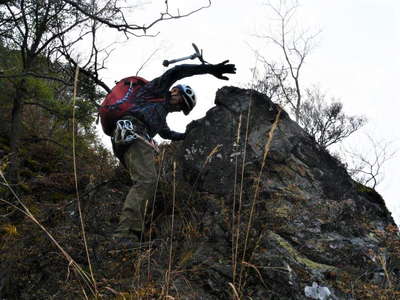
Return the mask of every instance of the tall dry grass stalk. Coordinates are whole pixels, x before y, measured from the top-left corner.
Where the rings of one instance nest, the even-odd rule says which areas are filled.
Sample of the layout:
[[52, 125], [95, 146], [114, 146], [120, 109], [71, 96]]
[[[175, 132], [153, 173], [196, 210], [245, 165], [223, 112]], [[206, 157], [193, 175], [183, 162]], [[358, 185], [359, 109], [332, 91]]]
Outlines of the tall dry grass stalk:
[[[235, 173], [234, 196], [234, 204], [232, 210], [232, 214], [233, 218], [232, 223], [233, 224], [232, 231], [232, 240], [235, 240], [233, 247], [233, 284], [232, 286], [236, 292], [235, 288], [237, 272], [238, 256], [239, 247], [240, 231], [241, 216], [243, 203], [243, 197], [244, 177], [246, 161], [247, 151], [247, 145], [249, 132], [249, 128], [251, 112], [253, 101], [253, 88], [250, 95], [250, 101], [247, 113], [246, 128], [245, 133], [245, 137], [243, 145], [243, 153], [241, 173], [240, 184], [239, 196], [238, 211], [235, 218], [236, 202], [236, 186], [238, 163], [237, 159], [235, 162]], [[241, 127], [242, 119], [242, 114], [240, 114], [238, 129], [237, 134], [237, 142], [240, 142]], [[256, 78], [256, 69], [259, 59], [257, 54], [255, 65], [252, 76], [252, 87]], [[235, 220], [236, 218], [236, 227], [235, 224]]]
[[228, 284], [232, 289], [234, 297], [235, 300], [240, 300], [240, 297], [238, 292], [234, 284], [233, 284], [229, 282]]
[[376, 256], [377, 260], [380, 264], [382, 268], [384, 271], [385, 276], [387, 279], [389, 287], [389, 289], [392, 289], [393, 287], [392, 281], [391, 281], [389, 273], [387, 267], [386, 259], [384, 255], [385, 254], [380, 254]]
[[81, 203], [79, 193], [77, 174], [76, 151], [76, 121], [75, 114], [76, 108], [75, 110], [77, 91], [79, 72], [79, 68], [77, 65], [74, 78], [73, 101], [73, 106], [72, 127], [73, 135], [72, 133], [73, 155], [73, 161], [74, 173], [75, 187], [77, 200], [77, 204], [78, 208], [82, 234], [85, 248], [86, 255], [89, 267], [91, 277], [93, 286], [95, 291], [95, 295], [97, 298], [98, 293], [96, 280], [95, 280], [92, 266], [89, 253], [85, 229], [81, 207]]
[[[153, 240], [152, 239], [152, 232], [153, 222], [155, 207], [156, 197], [160, 180], [163, 165], [165, 156], [165, 148], [163, 148], [160, 158], [160, 163], [158, 172], [157, 179], [153, 196], [153, 200], [150, 218], [149, 237], [149, 241]], [[149, 252], [148, 261], [147, 279], [150, 280], [151, 266], [151, 246], [149, 242], [148, 254]], [[144, 225], [143, 223], [143, 227], [144, 229]]]
[[171, 231], [170, 242], [169, 257], [169, 261], [167, 274], [166, 283], [166, 292], [165, 297], [169, 297], [169, 289], [171, 277], [172, 261], [173, 238], [174, 230], [174, 221], [175, 213], [176, 183], [176, 161], [174, 161], [173, 164], [173, 197], [171, 223]]
[[[268, 138], [264, 148], [264, 153], [261, 167], [257, 178], [256, 179], [254, 195], [251, 206], [249, 220], [247, 225], [246, 234], [243, 253], [242, 256], [242, 265], [245, 261], [245, 258], [247, 250], [248, 242], [252, 221], [254, 215], [254, 211], [256, 200], [258, 196], [260, 188], [261, 177], [265, 166], [267, 157], [271, 146], [275, 131], [278, 126], [282, 110], [279, 106], [275, 119], [269, 132], [268, 133]], [[244, 268], [245, 267], [241, 267], [240, 271], [239, 282], [239, 291], [242, 287], [242, 276]]]
[[237, 134], [235, 143], [233, 148], [235, 155], [235, 162], [234, 189], [233, 193], [232, 216], [232, 222], [231, 226], [232, 230], [232, 266], [233, 282], [235, 282], [236, 270], [236, 261], [237, 261], [236, 257], [235, 236], [234, 232], [235, 226], [235, 222], [236, 203], [237, 191], [238, 165], [239, 153], [241, 153], [240, 144], [242, 117], [242, 113], [240, 113], [238, 125], [237, 130]]
[[[243, 262], [245, 261], [242, 262], [243, 266], [246, 266], [251, 268], [255, 270], [255, 271], [258, 275], [260, 279], [261, 282], [266, 289], [269, 289], [264, 280], [262, 276], [261, 272], [260, 272], [258, 267], [254, 265], [247, 262]], [[286, 270], [284, 267], [283, 269]], [[283, 268], [279, 268], [281, 269]]]
[[206, 158], [203, 165], [203, 167], [204, 169], [206, 165], [211, 162], [212, 159], [215, 154], [219, 152], [223, 145], [221, 144], [219, 144], [215, 146]]
[[253, 101], [253, 94], [251, 94], [250, 99], [249, 107], [248, 108], [246, 124], [245, 137], [243, 145], [243, 155], [241, 173], [240, 183], [239, 198], [238, 209], [236, 219], [236, 228], [233, 228], [233, 236], [234, 234], [236, 239], [235, 242], [234, 261], [233, 272], [233, 282], [235, 285], [236, 281], [237, 272], [238, 256], [239, 246], [240, 232], [241, 216], [243, 204], [243, 199], [244, 177], [247, 154], [247, 145], [249, 132], [249, 128], [251, 112]]

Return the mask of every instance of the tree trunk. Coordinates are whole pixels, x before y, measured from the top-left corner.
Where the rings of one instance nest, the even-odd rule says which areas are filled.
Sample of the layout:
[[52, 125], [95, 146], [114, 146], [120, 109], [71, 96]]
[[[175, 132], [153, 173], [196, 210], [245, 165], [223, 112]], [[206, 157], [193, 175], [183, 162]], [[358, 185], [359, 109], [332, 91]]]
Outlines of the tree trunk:
[[19, 171], [21, 160], [19, 154], [19, 147], [22, 134], [22, 118], [23, 112], [26, 80], [22, 79], [16, 86], [15, 96], [14, 96], [12, 112], [11, 124], [10, 139], [10, 144], [11, 156], [9, 169], [8, 174], [9, 179], [11, 183], [17, 183], [19, 179]]

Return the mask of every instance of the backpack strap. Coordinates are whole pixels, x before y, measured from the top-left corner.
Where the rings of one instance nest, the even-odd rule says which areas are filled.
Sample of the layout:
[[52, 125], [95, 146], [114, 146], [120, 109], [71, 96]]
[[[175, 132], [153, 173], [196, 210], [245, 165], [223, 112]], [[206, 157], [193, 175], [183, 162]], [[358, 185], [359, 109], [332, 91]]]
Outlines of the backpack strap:
[[[135, 84], [135, 85], [144, 86], [146, 83], [141, 80], [137, 80]], [[124, 83], [124, 85], [129, 85], [131, 87], [133, 86], [133, 82], [128, 80], [125, 80]]]
[[[141, 87], [145, 86], [148, 83], [144, 81], [139, 79], [134, 83], [132, 83], [132, 81], [125, 79], [124, 84], [124, 85], [128, 85], [131, 89], [134, 85], [137, 85]], [[156, 103], [165, 101], [165, 98], [144, 98], [146, 101]]]

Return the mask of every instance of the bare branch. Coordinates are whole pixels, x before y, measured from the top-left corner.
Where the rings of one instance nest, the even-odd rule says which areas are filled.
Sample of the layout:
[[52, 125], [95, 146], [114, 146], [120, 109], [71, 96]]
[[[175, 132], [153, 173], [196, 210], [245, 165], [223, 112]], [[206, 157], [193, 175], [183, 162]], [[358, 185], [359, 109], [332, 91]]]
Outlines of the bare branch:
[[161, 48], [158, 48], [154, 50], [144, 62], [137, 71], [136, 74], [137, 77], [140, 72], [144, 67], [152, 58], [160, 49]]
[[366, 122], [366, 118], [359, 116], [348, 116], [343, 111], [343, 104], [339, 101], [333, 98], [329, 103], [326, 99], [326, 97], [316, 86], [312, 89], [306, 89], [306, 98], [301, 105], [300, 110], [299, 123], [307, 133], [311, 135], [322, 148], [326, 148], [343, 140], [361, 128]]
[[268, 3], [267, 5], [276, 17], [276, 21], [279, 26], [276, 33], [272, 32], [258, 37], [265, 39], [270, 42], [278, 48], [282, 56], [282, 63], [290, 76], [289, 78], [285, 77], [282, 81], [281, 70], [275, 70], [276, 63], [269, 59], [264, 59], [264, 63], [266, 67], [266, 77], [272, 75], [280, 85], [281, 96], [285, 97], [286, 102], [290, 107], [297, 121], [299, 121], [300, 115], [300, 109], [302, 102], [302, 87], [300, 81], [301, 70], [307, 58], [311, 51], [314, 40], [318, 34], [311, 34], [304, 32], [297, 34], [290, 26], [298, 8], [298, 2], [294, 1], [292, 5], [287, 5], [286, 1], [279, 1], [279, 5], [275, 5]]
[[[120, 17], [115, 19], [111, 19], [102, 17], [101, 14], [93, 13], [86, 8], [80, 3], [76, 2], [72, 0], [62, 0], [69, 4], [80, 12], [88, 17], [93, 20], [95, 20], [111, 28], [117, 29], [118, 31], [122, 31], [127, 34], [131, 34], [138, 37], [143, 36], [148, 36], [147, 31], [155, 25], [160, 22], [174, 19], [177, 19], [189, 16], [199, 11], [207, 8], [211, 6], [211, 0], [208, 0], [208, 5], [202, 6], [196, 9], [184, 14], [179, 13], [176, 15], [171, 14], [168, 9], [168, 1], [165, 2], [166, 6], [165, 11], [161, 13], [159, 18], [155, 19], [154, 21], [147, 25], [143, 25], [131, 24], [127, 21], [121, 9], [115, 6], [113, 6], [116, 12]], [[143, 35], [139, 35], [134, 32], [136, 31], [142, 31], [145, 33]], [[118, 23], [119, 19], [123, 22]], [[110, 3], [108, 1], [106, 5]]]
[[386, 163], [397, 155], [397, 149], [393, 149], [393, 143], [381, 140], [378, 141], [368, 134], [367, 136], [370, 146], [368, 151], [362, 152], [353, 149], [347, 150], [344, 153], [349, 157], [346, 159], [348, 162], [348, 170], [350, 174], [354, 179], [362, 184], [370, 187], [374, 189], [381, 183], [384, 178], [384, 167]]
[[[64, 35], [68, 32], [69, 32], [74, 28], [83, 23], [89, 20], [90, 19], [83, 19], [79, 21], [64, 29], [56, 34], [54, 34], [49, 38], [45, 41], [43, 43], [41, 47], [36, 51], [34, 52], [37, 53], [42, 53], [52, 41]], [[80, 38], [82, 38], [81, 36]]]
[[24, 32], [20, 26], [19, 23], [20, 23], [19, 20], [21, 18], [17, 18], [15, 14], [14, 13], [14, 12], [8, 4], [7, 2], [6, 5], [6, 6], [10, 14], [11, 18], [8, 19], [12, 19], [12, 20], [15, 25], [15, 26], [18, 30], [21, 36], [24, 36]]
[[[81, 73], [90, 78], [97, 84], [101, 87], [108, 93], [112, 92], [111, 91], [111, 89], [102, 81], [97, 77], [99, 76], [95, 74], [91, 71], [83, 68], [80, 68], [80, 73]], [[67, 51], [67, 49], [64, 49], [63, 55], [72, 65], [75, 68], [80, 65], [72, 58], [72, 57]], [[96, 106], [100, 106], [96, 103], [95, 104]]]
[[[183, 14], [179, 12], [175, 15], [169, 12], [168, 1], [164, 2], [166, 6], [160, 17], [149, 24], [142, 26], [130, 23], [125, 14], [129, 8], [120, 6], [125, 0], [55, 0], [47, 1], [25, 0], [5, 1], [1, 3], [0, 38], [6, 50], [10, 53], [16, 67], [15, 74], [0, 72], [0, 78], [8, 78], [16, 87], [14, 94], [9, 98], [12, 102], [11, 117], [10, 151], [16, 154], [10, 164], [10, 178], [18, 182], [18, 166], [21, 161], [18, 152], [24, 129], [22, 125], [24, 117], [23, 109], [26, 101], [31, 101], [29, 83], [26, 79], [27, 76], [32, 76], [61, 83], [66, 87], [70, 86], [72, 74], [71, 69], [78, 66], [78, 60], [74, 54], [79, 51], [82, 57], [88, 58], [80, 69], [82, 76], [86, 76], [88, 80], [81, 86], [81, 91], [86, 94], [95, 107], [99, 105], [95, 102], [100, 95], [96, 86], [102, 87], [105, 91], [110, 92], [110, 88], [99, 79], [98, 72], [105, 67], [105, 62], [110, 52], [99, 48], [95, 32], [101, 27], [108, 27], [122, 32], [125, 36], [134, 35], [140, 36], [141, 31], [148, 37], [147, 31], [156, 24], [162, 21], [182, 18], [193, 14], [211, 5], [211, 0], [207, 1], [208, 5]], [[81, 39], [89, 34], [92, 34], [91, 49], [84, 47], [79, 47]], [[18, 54], [21, 58], [15, 58], [14, 54]], [[60, 89], [60, 85], [56, 85], [55, 89]], [[38, 102], [44, 99], [34, 99]], [[68, 89], [64, 92], [68, 95]], [[94, 108], [89, 104], [90, 109]]]

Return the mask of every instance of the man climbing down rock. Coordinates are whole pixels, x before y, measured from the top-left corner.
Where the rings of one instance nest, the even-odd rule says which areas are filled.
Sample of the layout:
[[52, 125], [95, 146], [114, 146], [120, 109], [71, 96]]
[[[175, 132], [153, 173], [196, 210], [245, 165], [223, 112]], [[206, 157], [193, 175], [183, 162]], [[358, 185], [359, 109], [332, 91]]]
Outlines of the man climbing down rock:
[[[225, 61], [219, 64], [204, 64], [198, 65], [190, 64], [180, 65], [170, 69], [161, 76], [141, 85], [135, 93], [127, 94], [117, 102], [121, 103], [129, 97], [134, 104], [115, 124], [112, 136], [113, 149], [115, 154], [129, 171], [133, 184], [125, 200], [120, 218], [119, 224], [113, 236], [114, 240], [120, 244], [137, 245], [144, 230], [144, 222], [146, 205], [149, 205], [154, 196], [157, 174], [155, 166], [154, 155], [156, 145], [152, 138], [158, 133], [163, 139], [180, 140], [185, 139], [185, 133], [180, 133], [170, 130], [166, 122], [167, 113], [181, 111], [187, 116], [196, 104], [196, 95], [191, 87], [180, 83], [169, 90], [176, 81], [189, 76], [204, 74], [210, 74], [219, 79], [228, 80], [224, 74], [236, 74], [236, 66]], [[125, 82], [131, 89], [133, 84]]]

